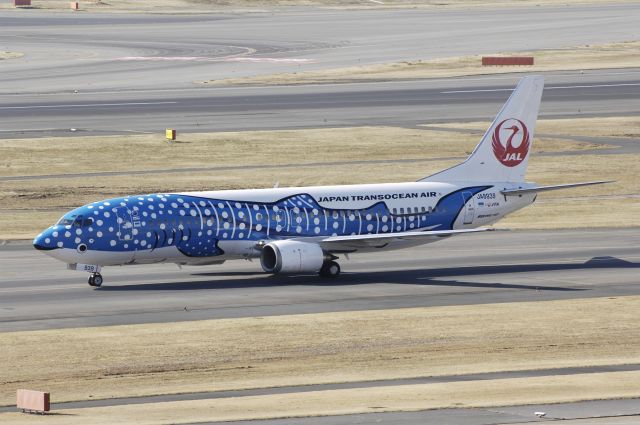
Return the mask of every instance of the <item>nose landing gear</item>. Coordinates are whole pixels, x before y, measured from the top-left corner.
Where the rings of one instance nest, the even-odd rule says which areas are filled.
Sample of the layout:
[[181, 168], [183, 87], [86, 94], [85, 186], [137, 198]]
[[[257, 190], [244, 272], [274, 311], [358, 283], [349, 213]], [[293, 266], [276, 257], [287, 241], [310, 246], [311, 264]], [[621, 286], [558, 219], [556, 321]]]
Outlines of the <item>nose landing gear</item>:
[[100, 273], [91, 273], [88, 279], [88, 284], [93, 287], [99, 287], [103, 284], [103, 279]]

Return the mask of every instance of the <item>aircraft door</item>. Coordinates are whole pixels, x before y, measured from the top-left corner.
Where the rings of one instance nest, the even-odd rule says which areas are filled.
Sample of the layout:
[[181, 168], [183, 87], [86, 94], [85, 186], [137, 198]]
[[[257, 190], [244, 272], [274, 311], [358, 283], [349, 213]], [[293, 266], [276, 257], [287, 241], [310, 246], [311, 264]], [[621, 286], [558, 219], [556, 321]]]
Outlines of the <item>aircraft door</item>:
[[472, 224], [475, 217], [475, 200], [473, 194], [470, 192], [462, 192], [462, 194], [464, 205], [464, 213], [463, 224], [467, 225], [468, 224]]
[[121, 241], [127, 241], [132, 239], [132, 230], [134, 225], [131, 213], [132, 211], [125, 207], [116, 208], [117, 222], [119, 227], [118, 232], [118, 236]]

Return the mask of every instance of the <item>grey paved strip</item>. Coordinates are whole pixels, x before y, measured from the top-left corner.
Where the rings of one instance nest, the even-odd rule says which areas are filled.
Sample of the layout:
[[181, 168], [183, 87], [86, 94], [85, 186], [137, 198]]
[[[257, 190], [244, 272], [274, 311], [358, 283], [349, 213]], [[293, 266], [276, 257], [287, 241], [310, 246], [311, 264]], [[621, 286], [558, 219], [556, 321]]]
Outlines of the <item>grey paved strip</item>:
[[160, 264], [105, 268], [106, 282], [100, 290], [92, 290], [86, 283], [86, 274], [67, 270], [63, 264], [33, 249], [28, 241], [9, 243], [0, 250], [0, 332], [28, 330], [152, 323], [260, 316], [438, 306], [640, 295], [638, 281], [640, 228], [494, 232], [458, 237], [406, 250], [355, 255], [341, 261], [343, 276], [330, 284], [314, 275], [284, 276], [267, 276], [256, 262], [232, 261], [216, 266], [178, 269], [174, 264]]
[[[140, 397], [120, 398], [60, 403], [52, 403], [52, 409], [70, 409], [167, 402], [226, 398], [307, 392], [333, 390], [378, 387], [438, 383], [519, 378], [552, 376], [610, 372], [635, 371], [640, 370], [640, 364], [630, 364], [626, 365], [613, 365], [586, 367], [577, 367], [516, 371], [495, 372], [449, 376], [436, 376], [399, 379], [354, 382], [331, 384], [322, 384], [298, 386], [291, 386], [242, 390], [189, 393]], [[15, 406], [0, 407], [0, 412], [15, 411]]]
[[[600, 400], [539, 405], [523, 405], [493, 408], [471, 408], [426, 410], [413, 412], [397, 412], [373, 413], [318, 417], [291, 418], [264, 420], [240, 421], [232, 423], [239, 425], [336, 425], [359, 424], [446, 425], [478, 425], [525, 424], [556, 421], [572, 425], [637, 425], [640, 421], [640, 399]], [[199, 425], [226, 423], [230, 422], [206, 422]], [[535, 412], [545, 412], [545, 417], [539, 418]], [[371, 406], [372, 412], [377, 406]]]

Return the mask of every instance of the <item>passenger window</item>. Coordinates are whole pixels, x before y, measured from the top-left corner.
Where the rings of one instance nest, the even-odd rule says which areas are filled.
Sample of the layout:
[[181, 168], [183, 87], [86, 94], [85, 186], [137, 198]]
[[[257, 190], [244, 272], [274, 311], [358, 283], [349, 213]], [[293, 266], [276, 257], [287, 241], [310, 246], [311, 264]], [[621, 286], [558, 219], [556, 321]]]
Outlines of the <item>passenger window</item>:
[[404, 208], [400, 208], [400, 213], [401, 215], [404, 214]]
[[393, 207], [392, 212], [395, 216], [397, 214], [397, 210], [398, 209], [394, 208]]

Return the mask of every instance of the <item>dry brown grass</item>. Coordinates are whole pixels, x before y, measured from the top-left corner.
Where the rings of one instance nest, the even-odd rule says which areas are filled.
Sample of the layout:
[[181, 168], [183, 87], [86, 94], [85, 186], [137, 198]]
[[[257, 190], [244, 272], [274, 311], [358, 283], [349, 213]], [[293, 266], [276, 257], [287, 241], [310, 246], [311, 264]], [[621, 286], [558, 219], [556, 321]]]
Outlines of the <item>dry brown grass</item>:
[[640, 388], [637, 384], [640, 372], [614, 372], [606, 373], [536, 378], [525, 378], [385, 387], [286, 394], [207, 400], [187, 401], [95, 408], [56, 410], [57, 416], [44, 418], [32, 415], [13, 413], [0, 414], [0, 419], [16, 425], [40, 424], [45, 422], [54, 425], [133, 423], [142, 425], [192, 423], [257, 419], [302, 417], [397, 411], [412, 411], [437, 408], [490, 407], [514, 404], [536, 404], [612, 398], [630, 398], [640, 396]]
[[[453, 133], [389, 127], [359, 127], [278, 131], [221, 132], [204, 134], [188, 133], [179, 134], [179, 142], [170, 144], [165, 141], [163, 134], [43, 138], [4, 140], [0, 141], [0, 176], [95, 172], [99, 171], [121, 171], [234, 165], [295, 164], [362, 159], [371, 160], [383, 160], [409, 158], [421, 158], [430, 159], [440, 157], [463, 156], [472, 150], [479, 137]], [[565, 148], [564, 142], [556, 142], [547, 149], [559, 151]], [[578, 149], [589, 149], [594, 145], [574, 143], [569, 145]], [[91, 151], [91, 161], [86, 160], [87, 151]], [[393, 149], [388, 148], [392, 142]]]
[[[393, 127], [356, 127], [277, 131], [260, 131], [181, 134], [178, 142], [168, 144], [160, 134], [73, 137], [69, 138], [57, 137], [0, 140], [0, 176], [64, 174], [110, 171], [155, 170], [234, 165], [297, 164], [357, 160], [380, 160], [415, 159], [436, 160], [440, 158], [463, 157], [469, 154], [478, 141], [479, 136], [426, 129], [408, 129]], [[596, 149], [602, 145], [565, 140], [545, 139], [534, 145], [534, 152], [555, 152]], [[91, 152], [91, 161], [86, 161], [87, 152]]]
[[127, 396], [370, 380], [424, 376], [439, 376], [483, 372], [579, 366], [640, 363], [640, 297], [590, 299], [318, 314], [251, 318], [5, 333], [0, 334], [3, 360], [0, 382], [0, 405], [14, 403], [16, 388], [39, 388], [51, 391], [56, 401], [95, 399]]
[[[247, 169], [174, 173], [158, 173], [135, 176], [91, 177], [0, 182], [0, 239], [29, 239], [56, 220], [68, 209], [96, 200], [130, 194], [175, 191], [271, 187], [277, 181], [283, 186], [365, 183], [392, 181], [413, 181], [459, 162], [472, 150], [479, 137], [464, 133], [384, 127], [354, 128], [180, 135], [180, 143], [168, 145], [161, 135], [144, 135], [0, 140], [0, 176], [59, 174], [74, 172], [151, 170], [169, 168], [248, 166]], [[543, 157], [533, 155], [528, 178], [541, 184], [601, 179], [618, 181], [613, 186], [576, 189], [571, 192], [555, 192], [541, 195], [541, 201], [567, 196], [616, 195], [623, 198], [587, 199], [576, 212], [577, 204], [572, 199], [550, 209], [542, 203], [500, 223], [512, 227], [573, 227], [596, 223], [600, 226], [634, 226], [632, 211], [639, 207], [632, 196], [638, 194], [638, 155], [614, 156], [597, 155]], [[604, 118], [596, 119], [568, 120], [568, 125], [587, 134], [594, 132], [606, 136], [634, 135], [638, 119]], [[557, 152], [597, 149], [608, 146], [557, 139], [536, 139], [533, 152]], [[559, 131], [561, 122], [556, 120], [548, 124], [542, 119], [539, 126], [541, 132]], [[382, 161], [376, 165], [348, 163], [361, 160]], [[275, 167], [256, 171], [252, 167], [266, 164]], [[580, 217], [563, 214], [565, 206]], [[486, 126], [473, 123], [460, 127], [479, 128]], [[92, 161], [85, 161], [86, 151], [92, 151]], [[617, 216], [603, 219], [603, 211]], [[335, 161], [342, 161], [348, 164], [329, 165]], [[405, 159], [413, 162], [384, 162]], [[238, 152], [251, 152], [251, 155], [238, 155]], [[537, 219], [542, 213], [544, 220]]]
[[640, 41], [632, 41], [608, 44], [581, 46], [570, 48], [513, 53], [503, 52], [495, 52], [503, 55], [534, 56], [535, 66], [481, 66], [481, 55], [392, 63], [331, 69], [327, 70], [277, 74], [248, 77], [201, 81], [206, 84], [239, 85], [261, 85], [330, 83], [356, 81], [430, 78], [522, 72], [537, 72], [563, 70], [582, 70], [610, 68], [630, 68], [637, 67], [640, 56]]

